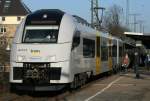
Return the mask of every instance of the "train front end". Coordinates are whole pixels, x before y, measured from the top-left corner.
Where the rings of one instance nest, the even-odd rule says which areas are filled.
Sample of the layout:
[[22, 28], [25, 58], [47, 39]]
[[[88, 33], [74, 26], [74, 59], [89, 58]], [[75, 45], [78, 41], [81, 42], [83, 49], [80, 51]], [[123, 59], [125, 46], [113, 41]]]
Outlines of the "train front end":
[[11, 62], [10, 79], [11, 87], [12, 89], [23, 90], [44, 91], [51, 91], [60, 90], [66, 86], [68, 84], [73, 81], [73, 75], [71, 75], [72, 72], [70, 66], [70, 55], [72, 42], [72, 38], [75, 27], [74, 28], [73, 20], [71, 16], [59, 10], [39, 10], [27, 16], [26, 19], [22, 22], [17, 31], [14, 38], [11, 50]]

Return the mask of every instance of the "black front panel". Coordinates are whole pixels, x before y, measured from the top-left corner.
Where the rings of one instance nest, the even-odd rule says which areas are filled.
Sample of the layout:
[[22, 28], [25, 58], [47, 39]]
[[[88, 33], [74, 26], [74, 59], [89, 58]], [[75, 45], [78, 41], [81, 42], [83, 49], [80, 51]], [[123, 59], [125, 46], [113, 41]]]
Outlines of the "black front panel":
[[23, 80], [23, 83], [28, 84], [36, 85], [41, 84], [49, 84], [50, 82], [50, 80], [60, 80], [61, 74], [61, 67], [52, 67], [51, 68], [50, 63], [24, 63], [23, 66], [23, 68], [19, 67], [14, 67], [13, 70], [13, 79], [16, 80]]
[[61, 11], [56, 9], [47, 9], [45, 10], [39, 10], [27, 16], [26, 22], [25, 25], [60, 25], [61, 20], [64, 14], [65, 13]]
[[49, 81], [49, 71], [48, 73], [50, 66], [50, 64], [46, 63], [38, 64], [40, 63], [24, 63], [23, 68], [24, 66], [24, 79], [29, 79], [42, 80]]
[[50, 68], [49, 70], [49, 74], [50, 80], [60, 80], [61, 70], [61, 68]]
[[18, 67], [14, 67], [13, 70], [13, 79], [16, 80], [22, 80], [23, 74], [23, 69]]
[[57, 67], [57, 68], [50, 67], [50, 64], [48, 63], [24, 63], [23, 68], [24, 66], [23, 75], [24, 73], [23, 78], [24, 83], [29, 84], [37, 84], [35, 85], [40, 84], [45, 84], [50, 83], [50, 80], [60, 80], [61, 72], [61, 68]]

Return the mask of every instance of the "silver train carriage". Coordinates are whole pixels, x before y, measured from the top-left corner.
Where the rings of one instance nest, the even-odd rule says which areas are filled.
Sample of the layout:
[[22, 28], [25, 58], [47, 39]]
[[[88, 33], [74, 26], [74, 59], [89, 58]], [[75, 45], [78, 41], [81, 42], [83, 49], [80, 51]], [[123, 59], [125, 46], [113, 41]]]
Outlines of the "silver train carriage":
[[90, 26], [86, 21], [81, 18], [77, 16], [73, 16], [59, 10], [51, 9], [52, 10], [46, 9], [48, 10], [39, 10], [28, 15], [22, 22], [18, 28], [14, 37], [11, 49], [11, 57], [10, 62], [11, 60], [10, 80], [11, 88], [16, 89], [23, 90], [46, 91], [51, 91], [60, 90], [66, 87], [75, 88], [85, 84], [88, 78], [98, 75], [102, 73], [114, 70], [120, 65], [123, 51], [123, 42], [119, 39], [109, 35], [105, 33], [100, 32], [90, 27]]

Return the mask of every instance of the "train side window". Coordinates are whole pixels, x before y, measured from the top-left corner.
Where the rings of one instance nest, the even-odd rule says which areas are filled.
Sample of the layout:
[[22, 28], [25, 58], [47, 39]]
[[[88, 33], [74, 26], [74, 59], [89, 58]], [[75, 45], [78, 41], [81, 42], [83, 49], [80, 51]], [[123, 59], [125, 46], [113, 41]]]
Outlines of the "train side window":
[[95, 40], [94, 40], [83, 38], [83, 54], [84, 58], [94, 58], [95, 56]]
[[102, 42], [101, 49], [101, 60], [103, 61], [107, 61], [108, 59], [108, 45], [107, 47], [108, 39], [106, 38], [102, 38], [101, 44]]
[[119, 48], [119, 57], [122, 57], [123, 55], [123, 45], [124, 44], [120, 43]]
[[115, 40], [113, 40], [112, 53], [112, 57], [117, 57], [117, 41]]
[[97, 52], [96, 50], [97, 54], [96, 52], [98, 58], [99, 56], [100, 58], [100, 37], [97, 37], [96, 41], [97, 39], [96, 44]]
[[109, 46], [109, 57], [112, 57], [112, 41], [113, 40], [109, 39], [108, 48]]
[[80, 31], [76, 31], [73, 37], [72, 50], [76, 47], [79, 46], [80, 42]]

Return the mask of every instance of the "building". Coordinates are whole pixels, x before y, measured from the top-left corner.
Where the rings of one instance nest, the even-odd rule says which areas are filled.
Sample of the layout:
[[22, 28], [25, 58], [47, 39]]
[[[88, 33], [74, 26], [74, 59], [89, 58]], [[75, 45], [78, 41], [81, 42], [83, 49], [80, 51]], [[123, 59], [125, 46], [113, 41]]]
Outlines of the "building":
[[[30, 11], [26, 6], [21, 0], [0, 0], [0, 46], [5, 46], [2, 48], [5, 48], [0, 50], [10, 50], [10, 45], [12, 41], [12, 39], [14, 36], [14, 34], [16, 30], [18, 25], [21, 23], [22, 19], [24, 19], [25, 16], [30, 13]], [[0, 71], [3, 70], [6, 72], [10, 71], [9, 70], [9, 59], [4, 62], [0, 61]], [[0, 54], [6, 54], [9, 55], [9, 51], [7, 51], [5, 52]], [[6, 58], [1, 55], [0, 55], [1, 59]]]
[[30, 13], [30, 11], [26, 6], [21, 0], [0, 0], [0, 45], [10, 45], [11, 41], [14, 36], [14, 34], [16, 30], [17, 27], [25, 16], [29, 13]]
[[131, 38], [135, 40], [137, 43], [137, 45], [143, 45], [147, 48], [145, 49], [150, 49], [150, 43], [149, 45], [150, 39], [150, 34], [140, 33], [127, 32], [123, 33], [127, 35], [126, 36]]

